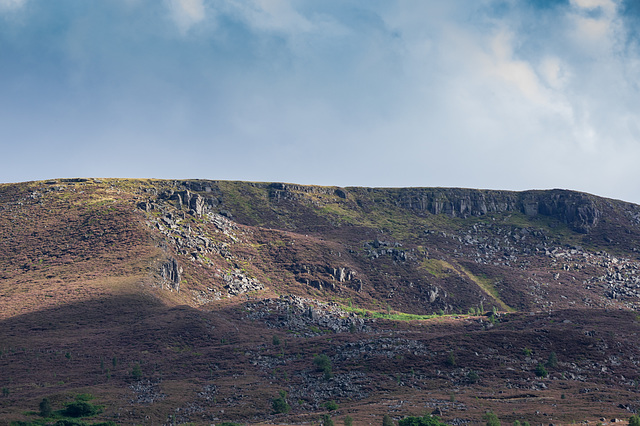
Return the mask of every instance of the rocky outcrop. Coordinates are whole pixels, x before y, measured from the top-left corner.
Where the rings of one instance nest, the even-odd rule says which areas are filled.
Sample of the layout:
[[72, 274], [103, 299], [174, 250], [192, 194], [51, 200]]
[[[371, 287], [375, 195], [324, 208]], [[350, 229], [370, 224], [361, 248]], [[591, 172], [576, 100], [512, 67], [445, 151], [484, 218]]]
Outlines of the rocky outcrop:
[[296, 281], [311, 286], [320, 290], [327, 289], [334, 291], [338, 290], [338, 286], [342, 284], [361, 292], [363, 284], [361, 279], [356, 277], [357, 272], [347, 267], [337, 267], [329, 265], [320, 265], [302, 264], [292, 264], [288, 269], [295, 274]]
[[453, 217], [481, 216], [490, 213], [520, 212], [529, 216], [541, 215], [554, 217], [567, 225], [577, 232], [584, 233], [589, 233], [591, 229], [597, 225], [602, 214], [596, 203], [596, 197], [587, 194], [563, 190], [511, 192], [507, 191], [490, 191], [469, 189], [421, 188], [409, 188], [397, 190], [393, 203], [397, 206], [419, 212], [428, 212], [432, 214], [443, 214]]
[[344, 188], [310, 186], [280, 183], [263, 184], [269, 193], [269, 198], [275, 201], [286, 200], [295, 201], [305, 199], [305, 194], [337, 197], [342, 203], [350, 199], [360, 205], [365, 199], [370, 197], [377, 203], [389, 204], [421, 213], [444, 214], [453, 217], [481, 216], [492, 213], [520, 212], [529, 216], [541, 215], [554, 217], [567, 225], [576, 232], [589, 233], [598, 223], [603, 213], [598, 206], [598, 198], [588, 194], [564, 190], [534, 191], [525, 191], [521, 192], [454, 188], [408, 188], [394, 189], [372, 188]]
[[315, 300], [292, 295], [284, 295], [277, 299], [266, 299], [245, 305], [247, 312], [247, 318], [253, 320], [262, 320], [269, 328], [279, 328], [295, 332], [294, 336], [303, 337], [311, 337], [321, 335], [329, 331], [336, 333], [359, 331], [364, 331], [368, 330], [364, 320], [352, 312], [347, 312], [335, 303], [323, 303]]
[[363, 246], [367, 253], [367, 256], [371, 259], [376, 259], [383, 256], [389, 256], [396, 262], [405, 262], [409, 260], [415, 260], [415, 257], [412, 252], [402, 249], [402, 244], [397, 242], [393, 243], [385, 241], [375, 240], [370, 242], [366, 242]]
[[161, 380], [152, 381], [147, 379], [148, 380], [140, 380], [128, 386], [134, 392], [134, 397], [130, 401], [131, 404], [151, 404], [164, 399], [167, 395], [160, 390], [160, 386]]
[[178, 291], [180, 290], [181, 275], [183, 270], [179, 265], [175, 258], [170, 258], [167, 262], [163, 263], [161, 269], [161, 276], [163, 280], [163, 288], [165, 283], [170, 289]]
[[226, 274], [223, 278], [225, 283], [224, 288], [226, 289], [230, 296], [235, 296], [241, 294], [247, 293], [247, 292], [263, 290], [265, 286], [258, 281], [250, 278], [238, 271], [232, 273]]
[[[187, 189], [179, 191], [169, 190], [163, 191], [158, 197], [157, 202], [168, 201], [172, 203], [177, 210], [185, 210], [192, 215], [197, 216], [202, 216], [207, 212], [208, 204], [213, 205], [217, 204], [217, 200], [212, 198], [208, 200], [204, 197], [197, 193], [194, 193]], [[155, 207], [152, 200], [138, 203], [138, 208], [148, 212]]]

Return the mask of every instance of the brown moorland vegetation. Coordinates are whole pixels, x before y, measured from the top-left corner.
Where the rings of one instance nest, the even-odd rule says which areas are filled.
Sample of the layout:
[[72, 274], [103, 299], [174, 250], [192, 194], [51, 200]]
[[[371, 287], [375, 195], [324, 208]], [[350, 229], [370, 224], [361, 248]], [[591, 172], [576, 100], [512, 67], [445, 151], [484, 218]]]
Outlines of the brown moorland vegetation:
[[[629, 418], [640, 406], [638, 394], [639, 271], [639, 206], [568, 191], [531, 191], [523, 193], [453, 189], [389, 189], [339, 188], [236, 182], [99, 179], [60, 179], [50, 181], [0, 185], [0, 400], [0, 422], [56, 423], [65, 406], [83, 397], [100, 410], [81, 419], [88, 424], [111, 421], [120, 424], [215, 424], [227, 421], [243, 424], [311, 424], [327, 413], [338, 423], [348, 414], [356, 424], [380, 424], [385, 413], [396, 419], [435, 412], [449, 424], [479, 424], [488, 410], [505, 422], [566, 423]], [[275, 413], [273, 401], [285, 390], [289, 412]], [[38, 414], [43, 397], [57, 413], [46, 419]], [[314, 360], [319, 355], [326, 355], [330, 367], [319, 370]]]

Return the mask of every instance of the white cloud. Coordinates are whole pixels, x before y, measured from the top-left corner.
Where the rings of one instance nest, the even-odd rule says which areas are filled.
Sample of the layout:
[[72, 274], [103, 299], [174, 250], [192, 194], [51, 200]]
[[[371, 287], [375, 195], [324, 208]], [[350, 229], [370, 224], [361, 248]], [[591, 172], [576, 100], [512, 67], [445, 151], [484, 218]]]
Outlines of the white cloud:
[[21, 7], [25, 4], [27, 0], [0, 0], [0, 9], [17, 9]]
[[602, 39], [608, 36], [610, 32], [611, 21], [608, 19], [598, 19], [582, 17], [576, 17], [575, 20], [577, 38], [592, 42]]
[[202, 0], [169, 0], [169, 5], [171, 12], [173, 18], [180, 29], [184, 33], [189, 30], [192, 26], [205, 19], [205, 8]]
[[254, 0], [250, 2], [240, 2], [247, 4], [244, 8], [246, 16], [254, 27], [262, 30], [277, 31], [289, 33], [306, 32], [310, 31], [315, 27], [312, 23], [294, 9], [288, 0]]
[[591, 9], [602, 8], [605, 12], [611, 13], [615, 11], [616, 5], [614, 1], [610, 0], [571, 0], [571, 2], [574, 6], [585, 9]]
[[[573, 24], [573, 38], [576, 45], [589, 50], [597, 54], [611, 50], [614, 42], [614, 38], [620, 27], [619, 17], [617, 15], [617, 4], [611, 0], [572, 0], [573, 10], [569, 17]], [[601, 13], [591, 16], [584, 12], [598, 9]]]
[[563, 89], [569, 80], [569, 74], [565, 64], [557, 57], [553, 56], [546, 56], [541, 62], [538, 67], [538, 72], [542, 77], [548, 86], [556, 90]]
[[533, 66], [530, 62], [515, 57], [513, 51], [513, 43], [514, 35], [502, 29], [490, 41], [490, 48], [483, 58], [481, 62], [487, 77], [487, 83], [494, 85], [499, 90], [504, 90], [510, 87], [516, 89], [520, 97], [513, 100], [517, 102], [528, 102], [544, 110], [548, 113], [559, 113], [567, 118], [571, 116], [571, 111], [561, 93], [553, 89], [557, 88], [561, 82], [559, 62], [549, 58], [543, 65], [544, 75], [550, 87], [546, 87], [541, 81]]

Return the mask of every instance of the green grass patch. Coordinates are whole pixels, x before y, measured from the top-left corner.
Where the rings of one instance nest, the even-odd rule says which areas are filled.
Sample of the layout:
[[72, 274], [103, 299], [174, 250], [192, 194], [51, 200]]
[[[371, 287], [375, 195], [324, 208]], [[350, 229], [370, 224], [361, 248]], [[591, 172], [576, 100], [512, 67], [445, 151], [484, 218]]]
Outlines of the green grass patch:
[[426, 259], [421, 262], [420, 267], [430, 274], [437, 278], [442, 278], [458, 274], [457, 273], [454, 267], [446, 261], [438, 259]]
[[389, 312], [383, 312], [370, 310], [362, 308], [350, 307], [346, 306], [342, 306], [342, 309], [348, 312], [352, 312], [364, 317], [384, 319], [400, 321], [427, 320], [439, 317], [437, 315], [424, 315], [404, 313], [395, 311]]

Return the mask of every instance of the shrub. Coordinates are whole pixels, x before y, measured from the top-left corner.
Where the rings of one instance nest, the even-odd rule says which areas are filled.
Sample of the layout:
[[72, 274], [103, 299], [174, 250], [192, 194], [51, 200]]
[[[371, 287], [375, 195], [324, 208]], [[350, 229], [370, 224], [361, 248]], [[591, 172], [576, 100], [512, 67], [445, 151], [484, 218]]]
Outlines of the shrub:
[[383, 418], [382, 425], [383, 426], [394, 426], [394, 423], [390, 416], [387, 414], [385, 414]]
[[407, 417], [399, 421], [399, 426], [446, 426], [446, 424], [441, 421], [439, 417], [435, 416], [425, 416], [423, 417]]
[[528, 357], [532, 355], [532, 350], [526, 347], [523, 350], [523, 352], [524, 356]]
[[281, 343], [280, 339], [277, 335], [273, 335], [272, 342], [274, 346], [279, 346]]
[[52, 412], [52, 408], [48, 398], [43, 398], [39, 405], [40, 413], [41, 416], [46, 418], [47, 417], [51, 416]]
[[287, 394], [285, 390], [281, 390], [278, 397], [274, 398], [272, 401], [272, 409], [275, 414], [279, 414], [281, 413], [285, 414], [289, 412], [291, 408], [286, 400]]
[[141, 368], [139, 363], [136, 363], [133, 367], [131, 373], [132, 378], [136, 380], [140, 379], [142, 377], [142, 373]]
[[549, 368], [553, 368], [557, 367], [558, 361], [557, 356], [555, 352], [551, 352], [548, 358], [546, 365]]
[[334, 411], [338, 409], [338, 404], [333, 400], [329, 401], [328, 401], [323, 404], [326, 409], [330, 411]]
[[535, 371], [536, 376], [540, 377], [545, 378], [548, 376], [548, 372], [542, 363], [538, 363], [538, 364]]
[[632, 415], [629, 419], [629, 426], [640, 426], [640, 416], [638, 415]]
[[486, 426], [501, 426], [500, 420], [499, 419], [496, 414], [490, 411], [483, 416], [483, 418], [486, 422]]
[[478, 373], [473, 370], [471, 370], [467, 375], [467, 380], [468, 382], [473, 384], [478, 382], [479, 378], [479, 377]]
[[449, 353], [445, 362], [447, 366], [454, 367], [456, 366], [456, 361], [455, 356], [453, 352], [449, 352]]
[[93, 404], [83, 401], [77, 401], [72, 403], [71, 403], [63, 410], [62, 414], [69, 417], [83, 417], [92, 416], [98, 414], [100, 411], [99, 407], [93, 405]]
[[66, 419], [62, 419], [53, 424], [55, 426], [87, 426], [87, 423], [83, 422], [84, 421]]
[[333, 377], [331, 360], [326, 354], [315, 355], [313, 362], [315, 366], [317, 371], [323, 372], [325, 379], [329, 379], [329, 378]]
[[353, 418], [352, 420], [351, 416], [347, 415], [344, 419], [344, 426], [353, 426]]
[[330, 416], [326, 414], [324, 414], [321, 419], [322, 423], [323, 426], [334, 426], [334, 423]]

